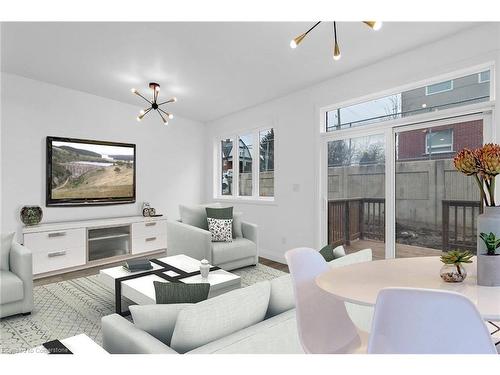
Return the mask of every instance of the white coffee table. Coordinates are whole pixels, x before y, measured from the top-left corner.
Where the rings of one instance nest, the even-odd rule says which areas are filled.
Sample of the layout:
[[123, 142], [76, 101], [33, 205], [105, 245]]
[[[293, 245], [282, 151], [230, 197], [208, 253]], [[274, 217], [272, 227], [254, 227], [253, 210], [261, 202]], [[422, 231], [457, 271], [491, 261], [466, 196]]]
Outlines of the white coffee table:
[[[80, 334], [75, 336], [60, 340], [60, 342], [74, 354], [79, 355], [99, 355], [108, 354], [105, 350], [85, 334]], [[30, 349], [22, 353], [29, 354], [48, 354], [48, 350], [42, 345], [31, 349]]]
[[[115, 302], [116, 312], [122, 315], [129, 314], [121, 311], [121, 297], [125, 297], [137, 304], [156, 304], [155, 291], [153, 281], [169, 282], [168, 277], [176, 278], [182, 275], [174, 271], [162, 271], [165, 267], [150, 260], [154, 270], [148, 271], [129, 272], [121, 266], [114, 267], [100, 270], [99, 280], [105, 285], [115, 291]], [[241, 287], [241, 277], [221, 269], [210, 271], [209, 275], [207, 279], [203, 279], [199, 273], [200, 261], [183, 254], [156, 259], [161, 263], [170, 265], [186, 273], [198, 273], [179, 280], [185, 283], [202, 283], [206, 282], [210, 284], [209, 298], [213, 297], [237, 288]]]

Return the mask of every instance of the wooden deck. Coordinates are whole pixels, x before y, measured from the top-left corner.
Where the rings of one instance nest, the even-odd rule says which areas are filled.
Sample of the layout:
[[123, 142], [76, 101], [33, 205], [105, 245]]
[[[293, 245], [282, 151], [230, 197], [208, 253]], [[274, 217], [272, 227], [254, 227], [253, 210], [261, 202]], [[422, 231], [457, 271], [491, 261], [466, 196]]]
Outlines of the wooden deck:
[[[385, 243], [383, 242], [372, 240], [356, 240], [351, 242], [350, 246], [346, 246], [346, 252], [349, 253], [355, 252], [367, 248], [371, 248], [373, 253], [373, 259], [376, 260], [385, 259]], [[441, 255], [442, 251], [423, 247], [420, 247], [402, 244], [396, 244], [396, 257], [401, 258], [415, 257], [426, 256], [437, 256]]]

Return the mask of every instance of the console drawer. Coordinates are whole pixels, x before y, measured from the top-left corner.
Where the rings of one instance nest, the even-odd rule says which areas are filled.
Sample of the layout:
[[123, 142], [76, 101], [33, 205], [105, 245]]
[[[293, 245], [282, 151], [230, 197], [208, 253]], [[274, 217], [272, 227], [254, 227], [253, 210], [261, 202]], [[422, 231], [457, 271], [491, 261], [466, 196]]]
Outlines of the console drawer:
[[167, 238], [166, 234], [161, 234], [157, 235], [153, 235], [146, 237], [142, 237], [138, 238], [134, 236], [132, 240], [132, 254], [136, 254], [158, 250], [166, 249], [167, 245]]
[[84, 228], [78, 229], [41, 232], [24, 234], [24, 245], [34, 253], [61, 250], [72, 248], [80, 248], [85, 247], [86, 241], [86, 232]]
[[48, 272], [73, 267], [83, 265], [86, 263], [86, 252], [85, 247], [79, 247], [77, 248], [55, 249], [33, 252], [33, 271], [34, 275]]
[[166, 221], [148, 221], [137, 223], [132, 223], [132, 236], [137, 238], [144, 237], [148, 237], [157, 236], [165, 234], [166, 236], [167, 230]]

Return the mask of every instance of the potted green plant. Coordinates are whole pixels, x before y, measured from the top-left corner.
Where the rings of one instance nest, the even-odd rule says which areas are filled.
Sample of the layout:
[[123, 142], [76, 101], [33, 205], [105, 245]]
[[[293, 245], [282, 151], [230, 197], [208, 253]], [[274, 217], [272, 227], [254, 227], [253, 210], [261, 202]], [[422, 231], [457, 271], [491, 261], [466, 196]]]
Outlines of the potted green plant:
[[[484, 207], [484, 212], [478, 216], [477, 223], [477, 227], [478, 233], [493, 233], [500, 228], [500, 206], [496, 206], [495, 197], [495, 178], [500, 172], [500, 145], [494, 144], [487, 144], [475, 150], [464, 149], [457, 154], [454, 159], [454, 164], [457, 170], [469, 176], [473, 176], [478, 186], [482, 204]], [[500, 286], [500, 256], [494, 251], [488, 250], [487, 242], [479, 235], [477, 239], [477, 281], [480, 286]]]
[[440, 275], [442, 279], [446, 282], [462, 282], [466, 278], [467, 274], [465, 267], [462, 265], [465, 263], [472, 263], [471, 257], [472, 259], [473, 255], [468, 251], [459, 251], [455, 250], [444, 253], [440, 258], [442, 263], [444, 263], [443, 267], [441, 268]]

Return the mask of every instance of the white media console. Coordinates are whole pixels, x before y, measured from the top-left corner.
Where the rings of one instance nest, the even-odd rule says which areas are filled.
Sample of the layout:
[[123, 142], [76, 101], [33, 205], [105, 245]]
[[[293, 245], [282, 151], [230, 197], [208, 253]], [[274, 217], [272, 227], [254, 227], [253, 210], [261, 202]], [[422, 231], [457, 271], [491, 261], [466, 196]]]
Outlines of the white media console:
[[27, 226], [23, 228], [23, 244], [33, 252], [33, 272], [35, 278], [51, 275], [104, 264], [166, 250], [167, 244], [167, 233], [166, 218], [162, 217], [154, 218], [148, 218], [140, 216], [40, 224], [35, 226]]

